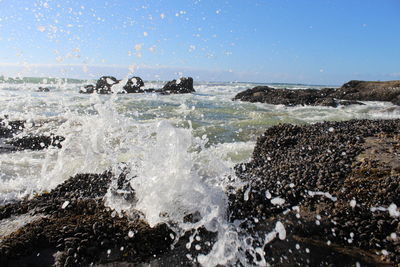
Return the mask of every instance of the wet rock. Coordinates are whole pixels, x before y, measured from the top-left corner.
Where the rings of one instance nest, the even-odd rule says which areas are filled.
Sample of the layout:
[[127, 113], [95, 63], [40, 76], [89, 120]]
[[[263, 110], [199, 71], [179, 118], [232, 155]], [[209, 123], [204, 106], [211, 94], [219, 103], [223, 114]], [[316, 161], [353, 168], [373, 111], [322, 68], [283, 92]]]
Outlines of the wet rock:
[[37, 90], [37, 92], [49, 92], [50, 90], [50, 88], [48, 87], [39, 87]]
[[[332, 98], [326, 99], [335, 90], [332, 88], [325, 88], [320, 90], [314, 89], [298, 89], [294, 90], [286, 89], [276, 89], [266, 86], [258, 86], [239, 93], [232, 100], [238, 100], [252, 102], [259, 102], [271, 104], [281, 104], [289, 106], [300, 105], [316, 105], [337, 106], [337, 102]], [[326, 100], [326, 102], [322, 102], [322, 100]]]
[[144, 84], [143, 80], [139, 77], [136, 77], [136, 76], [129, 79], [128, 80], [126, 84], [123, 88], [124, 89], [126, 93], [142, 93], [145, 91], [141, 89], [140, 88], [145, 85]]
[[84, 87], [80, 89], [79, 93], [88, 94], [94, 93], [95, 87], [94, 85], [85, 85]]
[[54, 147], [60, 148], [62, 147], [61, 143], [66, 139], [64, 137], [55, 135], [54, 134], [50, 134], [49, 136], [42, 135], [38, 136], [34, 136], [32, 135], [15, 138], [14, 138], [10, 140], [6, 141], [6, 143], [13, 146], [18, 149], [25, 149], [40, 150], [45, 149], [51, 146]]
[[0, 119], [0, 138], [9, 138], [18, 133], [22, 131], [25, 126], [25, 121], [23, 120], [17, 120], [11, 121], [6, 118], [2, 119]]
[[[49, 266], [53, 264], [60, 266], [86, 266], [92, 263], [98, 264], [118, 261], [137, 262], [144, 262], [156, 255], [169, 251], [173, 241], [170, 237], [172, 231], [163, 223], [152, 228], [138, 216], [129, 218], [118, 216], [113, 216], [113, 211], [105, 206], [103, 198], [114, 179], [121, 181], [121, 185], [125, 185], [123, 174], [115, 178], [111, 172], [105, 172], [101, 174], [80, 174], [70, 178], [50, 192], [39, 195], [29, 200], [25, 200], [0, 207], [0, 215], [2, 220], [8, 217], [19, 214], [32, 214], [39, 213], [47, 215], [26, 225], [9, 235], [4, 237], [0, 244], [0, 266], [22, 266], [30, 264], [30, 255], [36, 255], [39, 251], [50, 250], [56, 255], [51, 261], [40, 266]], [[129, 231], [135, 231], [135, 235], [127, 239]], [[64, 205], [67, 200], [69, 205]]]
[[182, 77], [182, 78], [175, 80], [175, 79], [166, 83], [163, 88], [162, 87], [161, 93], [166, 94], [180, 94], [191, 93], [195, 92], [194, 88], [193, 87], [193, 78], [191, 77]]
[[335, 97], [342, 99], [348, 100], [369, 101], [389, 101], [395, 104], [399, 105], [400, 93], [400, 81], [386, 81], [382, 82], [374, 81], [361, 81], [353, 80], [345, 84], [334, 93]]
[[111, 89], [113, 85], [118, 84], [119, 82], [119, 80], [112, 76], [102, 76], [97, 82], [95, 87], [95, 91], [99, 94], [108, 94], [112, 93]]
[[332, 88], [314, 89], [298, 89], [294, 90], [288, 89], [276, 89], [266, 86], [258, 86], [239, 93], [232, 99], [251, 102], [258, 102], [272, 104], [280, 104], [289, 106], [298, 105], [327, 106], [336, 107], [340, 105], [358, 105], [363, 104], [358, 101], [391, 101], [393, 104], [400, 105], [400, 81], [375, 82], [359, 81], [351, 81], [336, 89]]
[[[383, 120], [379, 121], [361, 120], [354, 120], [345, 122], [328, 122], [305, 126], [283, 125], [272, 127], [259, 137], [250, 163], [236, 165], [236, 174], [247, 185], [230, 195], [230, 220], [244, 220], [244, 225], [255, 218], [260, 222], [281, 220], [284, 224], [291, 239], [299, 240], [315, 247], [327, 246], [336, 253], [345, 253], [351, 260], [348, 264], [355, 260], [373, 265], [400, 262], [400, 243], [389, 237], [400, 236], [400, 217], [391, 215], [388, 209], [400, 206], [400, 175], [396, 168], [400, 151], [400, 120]], [[260, 223], [254, 226], [249, 227], [249, 231], [260, 233], [260, 229], [268, 224]], [[266, 253], [274, 253], [273, 243]], [[315, 258], [321, 249], [314, 249]], [[285, 252], [286, 259], [294, 259]], [[290, 246], [287, 243], [279, 246]]]
[[[141, 89], [144, 84], [143, 80], [139, 77], [133, 76], [135, 77], [131, 77], [123, 87], [123, 91], [118, 93], [157, 93], [166, 95], [169, 94], [180, 94], [191, 93], [195, 92], [193, 85], [193, 78], [189, 77], [183, 77], [179, 79], [170, 81], [166, 83], [162, 89], [156, 89], [152, 88], [148, 89]], [[86, 94], [94, 93], [105, 94], [109, 94], [113, 93], [111, 89], [112, 87], [120, 82], [120, 80], [118, 80], [114, 77], [110, 76], [103, 76], [97, 81], [96, 86], [90, 85], [86, 85], [78, 92]]]

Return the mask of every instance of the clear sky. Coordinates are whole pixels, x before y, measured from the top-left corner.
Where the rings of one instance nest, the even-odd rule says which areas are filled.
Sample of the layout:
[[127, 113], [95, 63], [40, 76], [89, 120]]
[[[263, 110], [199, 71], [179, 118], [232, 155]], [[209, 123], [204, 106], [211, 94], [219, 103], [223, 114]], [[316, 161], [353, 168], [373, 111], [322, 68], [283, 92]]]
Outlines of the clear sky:
[[151, 1], [139, 0], [86, 0], [76, 1], [0, 0], [0, 75], [45, 76], [63, 76], [81, 78], [96, 78], [100, 75], [110, 74], [122, 78], [132, 72], [147, 79], [159, 79], [168, 80], [180, 75], [190, 75], [199, 80], [311, 83], [316, 84], [341, 84], [351, 79], [376, 80], [389, 80], [400, 79], [400, 0], [155, 0]]

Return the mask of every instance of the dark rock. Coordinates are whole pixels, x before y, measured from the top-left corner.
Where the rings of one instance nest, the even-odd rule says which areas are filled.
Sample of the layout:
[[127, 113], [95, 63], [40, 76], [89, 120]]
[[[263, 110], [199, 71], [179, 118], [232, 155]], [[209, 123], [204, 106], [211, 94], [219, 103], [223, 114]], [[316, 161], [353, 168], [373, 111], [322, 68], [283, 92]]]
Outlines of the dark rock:
[[[96, 86], [90, 85], [86, 85], [78, 92], [86, 94], [90, 94], [95, 92], [101, 94], [108, 94], [112, 93], [111, 89], [113, 85], [117, 84], [121, 81], [114, 78], [116, 77], [110, 76], [103, 76], [97, 81]], [[122, 93], [141, 93], [146, 92], [140, 88], [145, 85], [144, 84], [143, 80], [139, 77], [133, 77], [129, 79], [128, 79], [127, 83], [123, 86], [124, 92]]]
[[4, 119], [0, 119], [0, 138], [9, 138], [18, 133], [22, 131], [25, 126], [24, 127], [25, 121], [23, 120], [18, 120], [10, 121], [6, 118]]
[[[30, 263], [29, 256], [45, 249], [59, 251], [53, 261], [59, 265], [74, 266], [78, 263], [82, 266], [87, 266], [93, 263], [99, 264], [112, 261], [145, 262], [157, 255], [169, 250], [173, 241], [170, 237], [172, 231], [163, 223], [152, 228], [138, 216], [129, 218], [112, 215], [113, 211], [105, 207], [103, 198], [109, 188], [112, 179], [117, 179], [124, 185], [123, 176], [115, 177], [110, 171], [102, 174], [80, 174], [72, 177], [48, 193], [44, 193], [33, 198], [6, 205], [0, 208], [1, 219], [20, 214], [34, 214], [38, 213], [46, 215], [22, 227], [10, 235], [1, 237], [0, 248], [0, 266], [9, 266], [18, 262], [18, 266], [24, 266]], [[135, 231], [135, 235], [130, 238], [126, 238], [131, 230]], [[66, 208], [63, 204], [69, 200], [69, 204]], [[113, 251], [110, 255], [107, 250]]]
[[[240, 219], [249, 222], [255, 218], [261, 222], [279, 220], [285, 224], [289, 239], [302, 240], [309, 246], [313, 244], [320, 247], [327, 244], [329, 248], [339, 254], [345, 252], [352, 259], [362, 260], [368, 264], [376, 265], [400, 262], [400, 244], [389, 237], [393, 233], [399, 235], [400, 218], [391, 216], [388, 211], [372, 211], [370, 207], [382, 207], [387, 208], [392, 204], [400, 206], [400, 174], [396, 169], [400, 147], [400, 120], [371, 121], [367, 120], [355, 120], [346, 122], [328, 122], [305, 126], [281, 125], [269, 128], [258, 140], [250, 163], [236, 165], [237, 176], [247, 184], [242, 190], [230, 194], [230, 220]], [[259, 228], [269, 224], [262, 223], [251, 228], [253, 232], [261, 233]], [[274, 253], [273, 243], [265, 252]], [[382, 249], [390, 253], [382, 256]], [[294, 259], [285, 252], [287, 258]]]
[[276, 89], [266, 86], [258, 86], [239, 93], [232, 100], [238, 100], [252, 102], [259, 102], [271, 104], [281, 104], [289, 106], [300, 105], [318, 105], [333, 106], [337, 106], [337, 102], [332, 98], [328, 96], [336, 89], [330, 88], [325, 88], [320, 90], [314, 89], [298, 89], [294, 90], [286, 89]]
[[[193, 85], [193, 80], [190, 76], [189, 78], [183, 77], [177, 80], [173, 80], [166, 83], [162, 89], [153, 89], [155, 88], [147, 89], [141, 89], [144, 84], [143, 80], [139, 77], [134, 76], [127, 81], [123, 88], [124, 91], [118, 93], [158, 93], [166, 95], [167, 94], [178, 94], [191, 93], [195, 92]], [[117, 84], [121, 81], [111, 76], [103, 76], [97, 81], [96, 86], [91, 85], [87, 85], [78, 92], [88, 94], [92, 93], [107, 94], [113, 93], [111, 89], [113, 85]]]
[[142, 93], [145, 91], [141, 89], [140, 88], [145, 85], [144, 84], [143, 80], [139, 77], [133, 77], [129, 79], [128, 80], [126, 84], [123, 88], [124, 89], [126, 93]]
[[114, 85], [119, 83], [119, 80], [112, 76], [102, 76], [97, 82], [95, 87], [95, 91], [99, 94], [108, 94], [112, 93], [111, 88]]
[[400, 81], [386, 81], [382, 82], [378, 81], [359, 81], [353, 80], [345, 84], [335, 92], [334, 97], [347, 100], [370, 101], [389, 101], [395, 104], [399, 104], [400, 90]]
[[363, 103], [358, 101], [352, 100], [341, 100], [337, 102], [339, 103], [339, 105], [347, 106], [350, 105], [366, 105]]
[[94, 93], [95, 87], [94, 85], [85, 85], [79, 92], [79, 93], [88, 94]]
[[251, 102], [258, 102], [272, 104], [281, 104], [289, 106], [298, 105], [316, 105], [336, 107], [339, 105], [363, 105], [360, 101], [389, 101], [396, 105], [400, 105], [400, 81], [375, 82], [359, 81], [350, 81], [338, 89], [330, 88], [325, 88], [320, 90], [316, 89], [298, 89], [294, 90], [288, 89], [276, 89], [266, 86], [259, 86], [239, 93], [232, 99]]
[[39, 87], [37, 90], [37, 92], [49, 92], [50, 90], [50, 88], [48, 87]]
[[10, 139], [12, 140], [7, 140], [6, 143], [7, 144], [11, 145], [19, 149], [25, 149], [40, 150], [48, 148], [50, 146], [60, 148], [62, 147], [61, 142], [65, 140], [65, 138], [61, 136], [57, 136], [53, 134], [51, 134], [48, 136], [43, 135], [39, 136], [26, 136]]
[[170, 81], [165, 84], [161, 91], [161, 93], [166, 94], [178, 94], [191, 93], [195, 92], [195, 91], [193, 87], [193, 78], [191, 77], [182, 77], [181, 79], [175, 80]]

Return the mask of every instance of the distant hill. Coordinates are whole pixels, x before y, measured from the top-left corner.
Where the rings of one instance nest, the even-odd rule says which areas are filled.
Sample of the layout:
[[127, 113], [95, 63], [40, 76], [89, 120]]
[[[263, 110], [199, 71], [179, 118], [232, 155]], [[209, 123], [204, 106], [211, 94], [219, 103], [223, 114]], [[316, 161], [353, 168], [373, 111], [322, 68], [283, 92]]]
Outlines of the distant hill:
[[68, 83], [77, 84], [87, 82], [87, 80], [74, 79], [66, 78], [55, 78], [35, 77], [30, 77], [16, 78], [0, 76], [0, 83], [22, 84], [27, 83], [34, 83], [32, 84], [38, 83], [36, 84], [42, 83], [51, 84], [64, 83]]

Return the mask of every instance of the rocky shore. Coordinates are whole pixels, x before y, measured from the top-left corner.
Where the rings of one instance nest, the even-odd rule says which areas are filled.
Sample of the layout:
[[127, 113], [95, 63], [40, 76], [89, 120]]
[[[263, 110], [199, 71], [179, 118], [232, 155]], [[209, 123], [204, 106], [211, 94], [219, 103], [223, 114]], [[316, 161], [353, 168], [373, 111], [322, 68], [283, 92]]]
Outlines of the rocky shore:
[[[358, 262], [362, 266], [395, 266], [400, 260], [400, 120], [355, 120], [344, 122], [327, 122], [303, 126], [285, 124], [272, 127], [259, 137], [250, 162], [237, 165], [235, 169], [238, 177], [245, 185], [240, 189], [229, 190], [228, 220], [240, 222], [242, 231], [254, 237], [253, 246], [275, 231], [270, 242], [263, 247], [267, 262], [273, 266], [315, 265], [330, 266], [355, 266]], [[126, 170], [121, 164], [121, 174], [117, 177], [109, 171], [99, 174], [79, 174], [69, 179], [50, 192], [42, 192], [32, 198], [0, 206], [0, 266], [87, 266], [91, 264], [134, 264], [154, 262], [161, 264], [192, 264], [185, 255], [189, 252], [185, 246], [190, 236], [183, 237], [176, 243], [174, 239], [174, 232], [164, 223], [151, 228], [137, 211], [135, 215], [119, 214], [106, 206], [104, 196], [108, 193], [135, 202], [135, 193], [130, 186]], [[23, 127], [23, 122], [14, 121], [0, 127], [1, 134], [9, 136]], [[211, 245], [215, 240], [215, 234], [204, 231], [201, 236], [203, 244], [208, 241]], [[285, 235], [278, 239], [276, 229], [279, 222], [284, 227]], [[255, 256], [248, 255], [248, 262], [256, 262]], [[207, 253], [203, 250], [189, 253]]]
[[[9, 235], [0, 238], [0, 266], [48, 266], [52, 265], [59, 266], [87, 266], [92, 263], [111, 262], [117, 261], [142, 262], [168, 249], [173, 240], [170, 236], [172, 232], [164, 224], [151, 229], [144, 221], [139, 219], [116, 216], [115, 212], [105, 207], [102, 198], [108, 190], [113, 175], [109, 171], [102, 174], [81, 174], [73, 177], [50, 192], [46, 192], [32, 199], [6, 205], [0, 208], [1, 225], [12, 225], [13, 221], [20, 219], [24, 214], [32, 218], [29, 223], [17, 229]], [[122, 185], [124, 177], [120, 176]]]
[[289, 106], [300, 105], [327, 106], [336, 107], [340, 105], [346, 105], [355, 104], [362, 105], [361, 101], [387, 101], [400, 106], [400, 81], [375, 82], [363, 81], [350, 81], [338, 89], [332, 88], [325, 88], [320, 90], [316, 89], [298, 89], [294, 90], [288, 89], [276, 89], [266, 86], [258, 86], [239, 93], [232, 99], [251, 102], [258, 102], [270, 104], [280, 104]]
[[[320, 265], [322, 261], [339, 266], [354, 266], [356, 262], [371, 265], [384, 265], [393, 266], [400, 261], [400, 185], [400, 120], [384, 120], [380, 121], [360, 120], [343, 122], [325, 122], [307, 126], [281, 125], [268, 129], [258, 140], [250, 162], [236, 166], [237, 175], [247, 184], [242, 190], [231, 195], [230, 215], [232, 219], [244, 219], [256, 233], [266, 225], [254, 223], [254, 218], [261, 222], [279, 220], [287, 227], [288, 239], [269, 246], [266, 252], [274, 254], [275, 247], [282, 247], [279, 266], [302, 264]], [[293, 257], [292, 251], [298, 251], [300, 242], [303, 250], [309, 247], [308, 257]]]
[[[266, 235], [272, 240], [263, 249], [268, 263], [274, 266], [355, 266], [358, 262], [362, 266], [395, 266], [400, 260], [400, 160], [400, 120], [353, 120], [345, 122], [327, 122], [303, 126], [285, 124], [272, 127], [259, 137], [250, 162], [237, 165], [235, 169], [238, 177], [245, 184], [241, 189], [233, 188], [227, 192], [229, 198], [228, 221], [241, 223], [242, 232], [253, 236], [253, 246], [261, 247]], [[131, 189], [124, 167], [118, 177], [109, 171], [100, 174], [79, 174], [69, 179], [50, 192], [43, 192], [37, 196], [0, 207], [0, 223], [2, 231], [9, 230], [0, 234], [0, 266], [68, 266], [115, 263], [134, 264], [154, 262], [160, 265], [192, 265], [186, 256], [188, 238], [184, 237], [174, 245], [174, 233], [164, 223], [151, 228], [140, 215], [117, 214], [105, 205], [104, 196], [108, 192], [130, 200], [134, 203], [136, 193]], [[215, 234], [203, 232], [201, 242], [214, 242]], [[247, 261], [254, 263], [257, 259], [249, 253]], [[21, 225], [15, 223], [22, 220], [26, 223]]]

